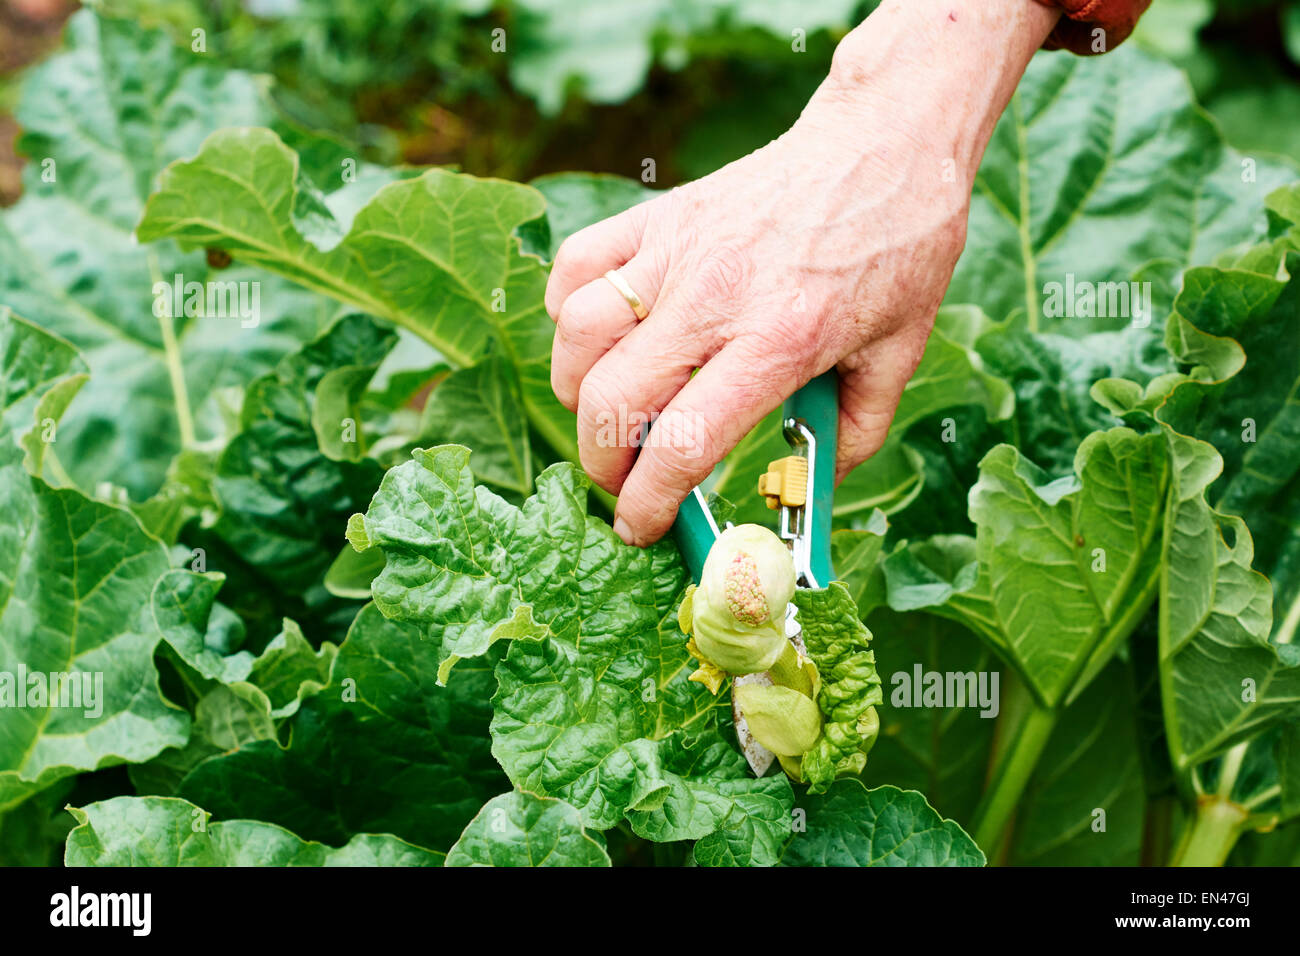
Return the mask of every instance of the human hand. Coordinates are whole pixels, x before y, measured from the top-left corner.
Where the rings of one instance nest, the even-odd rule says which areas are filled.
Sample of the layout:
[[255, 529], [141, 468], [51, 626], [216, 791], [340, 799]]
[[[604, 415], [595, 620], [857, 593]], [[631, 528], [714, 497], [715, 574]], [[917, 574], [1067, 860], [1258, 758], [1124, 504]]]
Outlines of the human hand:
[[[556, 323], [551, 382], [560, 401], [577, 412], [580, 461], [596, 483], [619, 497], [614, 528], [629, 543], [648, 544], [669, 530], [680, 502], [759, 421], [812, 377], [837, 367], [841, 380], [837, 481], [883, 445], [905, 384], [914, 372], [962, 246], [974, 173], [991, 131], [1032, 54], [1050, 31], [1058, 14], [1027, 0], [994, 0], [973, 10], [952, 0], [888, 0], [838, 48], [832, 71], [792, 129], [773, 142], [717, 172], [581, 231], [561, 245], [548, 285], [545, 304]], [[616, 269], [650, 312], [639, 325], [631, 307], [604, 273]], [[640, 423], [654, 419], [653, 439], [640, 448]]]

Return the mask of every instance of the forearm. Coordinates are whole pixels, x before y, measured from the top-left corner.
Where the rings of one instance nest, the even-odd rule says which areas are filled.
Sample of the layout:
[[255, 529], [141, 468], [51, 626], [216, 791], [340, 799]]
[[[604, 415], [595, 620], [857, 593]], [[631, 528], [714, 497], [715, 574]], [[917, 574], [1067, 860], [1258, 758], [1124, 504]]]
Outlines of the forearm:
[[[959, 180], [970, 183], [999, 116], [1003, 113], [1032, 55], [1039, 49], [1060, 18], [1059, 11], [1029, 0], [983, 0], [974, 4], [953, 0], [885, 0], [876, 11], [838, 45], [829, 76], [814, 97], [814, 102], [844, 114], [846, 135], [856, 135], [866, 149], [886, 131], [921, 147], [927, 156], [953, 160]], [[867, 121], [876, 116], [889, 116], [890, 130], [853, 127], [854, 117]]]

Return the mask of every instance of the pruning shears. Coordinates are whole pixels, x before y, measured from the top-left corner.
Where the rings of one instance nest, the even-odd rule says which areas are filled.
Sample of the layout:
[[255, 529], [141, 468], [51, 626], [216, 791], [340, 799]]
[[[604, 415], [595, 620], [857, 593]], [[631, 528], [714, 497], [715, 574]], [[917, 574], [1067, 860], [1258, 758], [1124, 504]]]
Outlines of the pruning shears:
[[[778, 535], [792, 551], [798, 588], [825, 588], [833, 578], [830, 544], [838, 420], [838, 375], [834, 369], [812, 380], [784, 402], [781, 425], [792, 455], [771, 462], [759, 480], [757, 492], [765, 498], [770, 509], [778, 512]], [[720, 531], [700, 487], [693, 489], [680, 508], [672, 531], [695, 583], [699, 585], [705, 561]], [[751, 768], [758, 776], [766, 773], [776, 756], [752, 737], [734, 698], [734, 686], [750, 682], [773, 683], [767, 674], [750, 674], [733, 681], [733, 717], [740, 746]], [[801, 654], [806, 654], [794, 604], [787, 607], [785, 633]]]

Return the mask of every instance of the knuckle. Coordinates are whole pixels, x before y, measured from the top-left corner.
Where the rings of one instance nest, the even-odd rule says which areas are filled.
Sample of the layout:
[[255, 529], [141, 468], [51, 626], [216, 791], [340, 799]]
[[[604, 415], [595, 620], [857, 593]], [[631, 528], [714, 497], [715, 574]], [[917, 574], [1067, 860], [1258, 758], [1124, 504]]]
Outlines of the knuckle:
[[639, 540], [648, 540], [657, 537], [657, 532], [670, 524], [681, 498], [662, 486], [639, 485], [634, 489], [626, 486], [618, 500], [618, 513], [633, 530]]
[[621, 407], [626, 408], [626, 400], [618, 380], [615, 376], [593, 369], [582, 381], [578, 388], [577, 401], [577, 409], [580, 429], [586, 432], [602, 427], [608, 427], [607, 419]]
[[688, 492], [712, 467], [711, 452], [718, 447], [718, 435], [707, 417], [689, 409], [669, 409], [657, 418], [648, 440], [657, 480], [677, 492]]
[[563, 275], [580, 272], [586, 267], [590, 267], [592, 260], [592, 250], [590, 245], [579, 232], [568, 237], [561, 243], [553, 261], [552, 274], [559, 274]]
[[632, 321], [625, 322], [606, 311], [608, 307], [590, 288], [584, 288], [573, 293], [560, 308], [557, 320], [557, 338], [574, 352], [603, 354], [635, 325]]
[[594, 327], [592, 312], [584, 306], [582, 290], [570, 295], [560, 308], [556, 319], [558, 336], [567, 343], [579, 347], [590, 346], [598, 331]]
[[755, 267], [751, 257], [737, 250], [723, 246], [718, 246], [705, 251], [696, 268], [695, 285], [697, 294], [703, 302], [719, 305], [725, 305], [740, 301], [747, 297], [754, 283]]
[[819, 371], [815, 366], [820, 349], [805, 329], [792, 334], [786, 322], [775, 321], [762, 325], [736, 341], [735, 345], [746, 365], [755, 371], [745, 379], [732, 383], [732, 397], [739, 407], [747, 408], [776, 403]]

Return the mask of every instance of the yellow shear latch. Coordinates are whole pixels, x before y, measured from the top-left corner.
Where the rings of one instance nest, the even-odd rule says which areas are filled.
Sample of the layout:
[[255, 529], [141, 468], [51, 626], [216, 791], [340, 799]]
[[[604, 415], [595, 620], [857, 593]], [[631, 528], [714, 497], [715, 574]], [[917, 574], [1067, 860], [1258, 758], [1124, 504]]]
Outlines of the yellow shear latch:
[[776, 510], [780, 507], [802, 507], [806, 504], [808, 469], [807, 459], [799, 456], [791, 456], [775, 460], [770, 463], [766, 472], [758, 478], [758, 493], [765, 497], [769, 509]]

